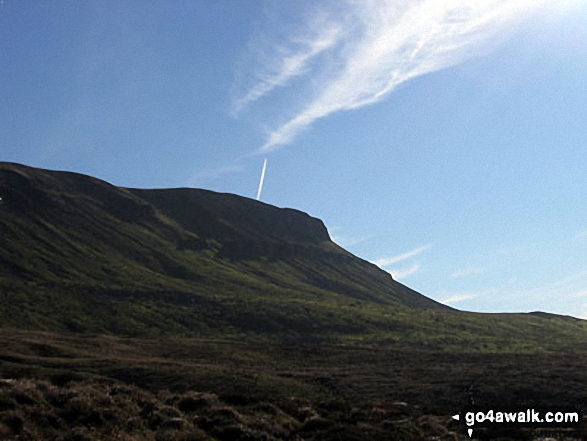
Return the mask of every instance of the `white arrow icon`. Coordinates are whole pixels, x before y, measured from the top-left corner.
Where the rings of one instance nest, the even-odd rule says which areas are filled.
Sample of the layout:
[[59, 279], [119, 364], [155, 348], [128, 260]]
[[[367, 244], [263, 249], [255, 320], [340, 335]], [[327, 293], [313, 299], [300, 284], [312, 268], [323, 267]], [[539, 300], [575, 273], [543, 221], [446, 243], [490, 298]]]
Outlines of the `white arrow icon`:
[[[452, 416], [452, 419], [459, 421], [460, 419], [460, 415], [458, 414], [456, 414]], [[473, 429], [469, 428], [468, 430], [468, 434], [470, 438], [472, 437]]]

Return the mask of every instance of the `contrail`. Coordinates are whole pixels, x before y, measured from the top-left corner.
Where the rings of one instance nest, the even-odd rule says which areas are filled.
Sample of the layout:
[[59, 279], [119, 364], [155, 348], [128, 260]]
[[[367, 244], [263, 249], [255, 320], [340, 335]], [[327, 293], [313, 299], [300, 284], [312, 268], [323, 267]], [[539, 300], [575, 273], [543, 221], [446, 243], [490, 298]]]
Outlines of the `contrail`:
[[264, 159], [264, 161], [261, 176], [257, 193], [256, 200], [260, 200], [262, 190], [265, 176], [267, 164], [267, 158]]

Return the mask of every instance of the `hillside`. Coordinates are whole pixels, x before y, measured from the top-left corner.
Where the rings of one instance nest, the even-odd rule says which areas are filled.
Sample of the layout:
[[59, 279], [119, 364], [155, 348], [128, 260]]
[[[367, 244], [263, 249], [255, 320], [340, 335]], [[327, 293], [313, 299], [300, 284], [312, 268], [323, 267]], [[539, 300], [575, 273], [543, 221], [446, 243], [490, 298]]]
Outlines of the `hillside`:
[[554, 316], [511, 314], [474, 314], [453, 310], [428, 298], [393, 280], [389, 274], [332, 243], [322, 221], [294, 209], [283, 209], [235, 195], [188, 188], [151, 190], [120, 188], [94, 178], [74, 173], [42, 170], [11, 163], [0, 163], [0, 288], [2, 292], [0, 321], [5, 328], [147, 337], [177, 335], [194, 337], [251, 338], [278, 341], [378, 343], [397, 342], [426, 347], [462, 350], [579, 350], [586, 347], [587, 327], [583, 321]]
[[[455, 423], [449, 416], [468, 408], [473, 397], [478, 406], [521, 408], [539, 406], [587, 408], [586, 380], [587, 321], [541, 312], [526, 314], [478, 314], [448, 308], [393, 280], [389, 274], [332, 243], [323, 222], [297, 210], [283, 209], [238, 196], [188, 188], [151, 190], [120, 188], [91, 177], [73, 173], [41, 170], [16, 164], [0, 163], [0, 414], [0, 438], [39, 439], [70, 439], [69, 433], [84, 439], [238, 439], [402, 439], [406, 440], [469, 439], [464, 426]], [[558, 429], [500, 428], [474, 429], [478, 439], [543, 439], [548, 435], [560, 437]], [[564, 429], [570, 440], [587, 433], [583, 427]]]

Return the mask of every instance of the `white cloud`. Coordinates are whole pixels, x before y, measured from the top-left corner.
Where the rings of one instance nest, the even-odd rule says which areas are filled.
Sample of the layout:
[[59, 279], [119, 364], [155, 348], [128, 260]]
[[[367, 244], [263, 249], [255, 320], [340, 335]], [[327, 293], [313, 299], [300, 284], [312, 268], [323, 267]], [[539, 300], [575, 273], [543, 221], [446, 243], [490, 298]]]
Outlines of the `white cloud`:
[[583, 241], [587, 241], [587, 231], [583, 231], [578, 233], [574, 236], [574, 241], [583, 242]]
[[307, 73], [309, 63], [315, 58], [323, 52], [335, 46], [342, 36], [342, 32], [340, 26], [335, 23], [327, 25], [327, 27], [319, 30], [316, 36], [312, 39], [305, 39], [301, 41], [302, 49], [293, 53], [285, 48], [280, 48], [278, 51], [279, 56], [272, 64], [277, 64], [277, 66], [267, 66], [265, 72], [261, 72], [257, 74], [258, 82], [250, 88], [246, 94], [241, 98], [237, 100], [234, 106], [234, 112], [239, 112], [253, 102], [261, 98], [275, 88], [283, 86], [293, 78]]
[[413, 257], [420, 254], [430, 248], [431, 244], [419, 247], [412, 250], [399, 255], [397, 255], [390, 257], [380, 259], [370, 262], [380, 267], [386, 267], [395, 264]]
[[396, 255], [386, 258], [379, 259], [370, 262], [382, 268], [386, 268], [385, 270], [392, 275], [393, 278], [397, 280], [406, 278], [416, 273], [420, 270], [421, 265], [417, 262], [408, 267], [390, 268], [392, 266], [396, 264], [407, 260], [419, 255], [431, 247], [431, 243], [427, 245], [418, 247], [414, 249], [398, 255]]
[[443, 299], [438, 301], [444, 304], [449, 305], [460, 302], [472, 299], [477, 297], [477, 295], [473, 294], [460, 294], [458, 295], [454, 295]]
[[205, 169], [193, 174], [187, 181], [188, 185], [192, 185], [198, 181], [209, 179], [216, 179], [222, 177], [226, 175], [234, 174], [238, 173], [243, 170], [243, 165], [231, 165], [210, 169]]
[[466, 268], [464, 269], [458, 270], [454, 272], [449, 276], [452, 278], [457, 278], [466, 277], [472, 275], [479, 274], [483, 272], [483, 268]]
[[333, 234], [331, 237], [332, 241], [344, 248], [359, 244], [368, 240], [373, 236], [354, 237], [350, 237], [337, 234]]
[[587, 270], [580, 270], [561, 278], [554, 272], [553, 276], [559, 277], [552, 282], [535, 286], [531, 288], [514, 290], [507, 290], [507, 301], [510, 306], [509, 311], [525, 309], [536, 310], [541, 310], [563, 314], [572, 314], [576, 310], [579, 299], [587, 295]]
[[[554, 3], [543, 0], [413, 0], [409, 1], [377, 0], [347, 1], [337, 3], [338, 15], [324, 15], [328, 18], [303, 27], [310, 36], [300, 49], [299, 38], [288, 42], [294, 47], [293, 51], [281, 49], [283, 54], [275, 69], [273, 63], [259, 76], [259, 80], [237, 104], [237, 108], [241, 108], [265, 95], [276, 87], [285, 85], [293, 78], [305, 75], [313, 90], [313, 97], [295, 114], [270, 133], [259, 151], [268, 152], [291, 142], [317, 120], [339, 111], [355, 109], [380, 101], [399, 85], [411, 79], [455, 65], [486, 50], [517, 24]], [[308, 64], [322, 54], [320, 67], [309, 70]], [[563, 4], [572, 4], [579, 0], [564, 0]], [[562, 2], [556, 2], [559, 9]]]
[[392, 277], [396, 280], [403, 279], [408, 277], [416, 273], [420, 270], [420, 264], [416, 263], [411, 266], [406, 268], [398, 269], [392, 269], [387, 271], [392, 275]]

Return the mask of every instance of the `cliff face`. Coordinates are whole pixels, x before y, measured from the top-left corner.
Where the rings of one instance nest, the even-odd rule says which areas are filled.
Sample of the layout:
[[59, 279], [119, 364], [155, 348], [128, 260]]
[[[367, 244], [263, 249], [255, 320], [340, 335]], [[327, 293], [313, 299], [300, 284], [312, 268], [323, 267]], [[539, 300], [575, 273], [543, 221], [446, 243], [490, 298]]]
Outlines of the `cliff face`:
[[250, 199], [230, 194], [223, 194], [205, 190], [188, 188], [147, 190], [119, 188], [94, 178], [75, 173], [40, 170], [14, 164], [0, 163], [0, 189], [3, 200], [2, 208], [5, 214], [33, 219], [47, 218], [61, 221], [63, 226], [84, 227], [78, 222], [88, 216], [94, 221], [101, 219], [107, 224], [114, 219], [128, 223], [157, 226], [159, 214], [171, 219], [183, 230], [206, 240], [216, 241], [220, 248], [235, 247], [236, 242], [258, 248], [268, 244], [315, 245], [331, 241], [327, 231], [322, 221], [297, 210], [279, 208]]
[[[347, 252], [332, 242], [322, 221], [297, 210], [280, 208], [239, 196], [189, 188], [148, 190], [120, 188], [94, 178], [75, 173], [42, 170], [11, 163], [0, 163], [0, 229], [0, 286], [7, 293], [4, 319], [12, 325], [45, 329], [133, 333], [127, 329], [143, 329], [148, 325], [164, 333], [176, 328], [188, 333], [215, 328], [295, 329], [307, 331], [322, 328], [344, 332], [366, 327], [359, 314], [350, 321], [332, 316], [332, 308], [338, 305], [385, 305], [396, 308], [451, 310], [392, 280], [389, 274]], [[107, 311], [118, 310], [122, 301], [127, 309], [118, 319]], [[93, 320], [90, 315], [106, 314]], [[179, 324], [177, 317], [186, 315]]]
[[185, 230], [218, 245], [219, 256], [234, 259], [255, 259], [261, 257], [267, 257], [274, 260], [297, 252], [301, 252], [309, 246], [318, 246], [330, 242], [330, 237], [322, 221], [297, 210], [279, 208], [250, 199], [230, 194], [223, 194], [199, 189], [181, 188], [176, 189], [142, 190], [135, 189], [129, 190], [135, 195], [151, 204], [156, 210], [175, 221]]
[[260, 202], [231, 194], [223, 194], [205, 190], [185, 188], [179, 189], [145, 190], [131, 190], [131, 192], [149, 203], [166, 215], [176, 220], [186, 230], [218, 240], [239, 240], [246, 239], [264, 241], [272, 240], [318, 244], [330, 240], [327, 230], [322, 221], [297, 210], [289, 209], [282, 209]]

